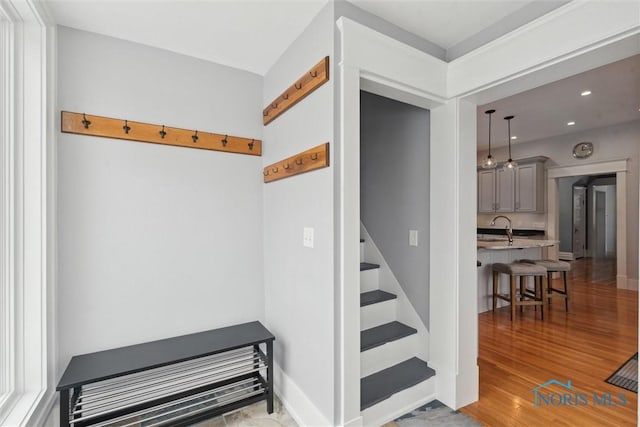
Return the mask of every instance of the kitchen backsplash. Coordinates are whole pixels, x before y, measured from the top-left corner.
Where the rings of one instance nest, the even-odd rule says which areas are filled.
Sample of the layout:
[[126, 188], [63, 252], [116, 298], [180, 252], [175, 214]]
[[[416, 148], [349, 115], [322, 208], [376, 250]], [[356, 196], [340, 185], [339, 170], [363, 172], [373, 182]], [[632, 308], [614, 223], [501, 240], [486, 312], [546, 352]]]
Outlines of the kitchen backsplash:
[[[511, 219], [513, 228], [526, 229], [531, 229], [544, 230], [546, 227], [546, 213], [506, 213], [504, 215]], [[477, 228], [504, 228], [507, 223], [500, 219], [495, 226], [490, 226], [489, 224], [492, 218], [497, 215], [502, 215], [499, 213], [494, 214], [477, 214]]]

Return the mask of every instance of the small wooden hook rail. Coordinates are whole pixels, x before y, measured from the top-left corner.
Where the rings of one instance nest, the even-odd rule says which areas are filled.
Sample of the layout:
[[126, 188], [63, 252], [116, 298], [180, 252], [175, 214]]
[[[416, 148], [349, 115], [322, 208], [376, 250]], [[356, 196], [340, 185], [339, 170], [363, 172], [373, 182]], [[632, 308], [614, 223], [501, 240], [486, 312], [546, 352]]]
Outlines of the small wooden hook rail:
[[289, 177], [329, 166], [329, 142], [325, 143], [270, 165], [264, 168], [263, 173], [265, 183]]
[[324, 58], [313, 67], [266, 107], [263, 109], [263, 124], [266, 125], [307, 96], [323, 84], [329, 80], [329, 56]]
[[124, 119], [118, 119], [72, 112], [62, 111], [61, 117], [62, 123], [61, 132], [144, 142], [184, 147], [228, 152], [261, 156], [261, 140], [204, 132], [197, 130], [190, 130], [132, 121]]

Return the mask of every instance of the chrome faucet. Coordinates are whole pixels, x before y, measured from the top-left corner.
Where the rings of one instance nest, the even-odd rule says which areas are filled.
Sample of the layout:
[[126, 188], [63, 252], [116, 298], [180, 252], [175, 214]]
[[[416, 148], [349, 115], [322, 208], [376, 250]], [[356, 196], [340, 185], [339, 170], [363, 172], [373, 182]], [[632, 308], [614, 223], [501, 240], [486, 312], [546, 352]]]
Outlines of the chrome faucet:
[[512, 223], [511, 219], [506, 216], [502, 215], [498, 215], [493, 218], [490, 223], [491, 226], [495, 225], [496, 220], [500, 218], [504, 218], [508, 221], [508, 225], [505, 229], [508, 239], [510, 245], [514, 244], [513, 243], [513, 234]]

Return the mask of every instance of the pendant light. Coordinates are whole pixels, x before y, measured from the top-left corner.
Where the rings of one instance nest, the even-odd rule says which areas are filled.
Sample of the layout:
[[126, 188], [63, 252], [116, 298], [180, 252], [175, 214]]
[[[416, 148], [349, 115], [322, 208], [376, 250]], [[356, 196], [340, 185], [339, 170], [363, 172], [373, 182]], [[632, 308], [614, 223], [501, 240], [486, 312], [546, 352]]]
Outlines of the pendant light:
[[484, 112], [489, 116], [489, 137], [488, 141], [489, 145], [488, 157], [484, 158], [481, 164], [481, 168], [488, 169], [496, 168], [497, 164], [495, 160], [491, 154], [491, 115], [497, 110], [491, 109]]
[[503, 169], [508, 170], [512, 170], [517, 166], [516, 162], [512, 160], [511, 151], [511, 140], [510, 123], [514, 116], [507, 116], [503, 118], [508, 121], [508, 138], [509, 156], [508, 161], [503, 165]]

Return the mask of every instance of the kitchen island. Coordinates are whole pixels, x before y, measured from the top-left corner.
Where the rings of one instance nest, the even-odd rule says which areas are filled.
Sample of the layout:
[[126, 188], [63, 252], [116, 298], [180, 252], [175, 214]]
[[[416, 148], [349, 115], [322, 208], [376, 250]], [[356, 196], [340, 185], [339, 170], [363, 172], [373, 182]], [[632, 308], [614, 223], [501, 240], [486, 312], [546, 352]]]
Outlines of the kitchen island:
[[[482, 265], [477, 267], [478, 289], [478, 314], [492, 309], [492, 264], [497, 263], [510, 263], [522, 259], [542, 259], [543, 248], [553, 246], [560, 243], [556, 240], [532, 239], [516, 238], [511, 245], [506, 238], [496, 237], [492, 236], [491, 238], [481, 239], [477, 240], [478, 260]], [[501, 277], [500, 288], [506, 290], [508, 286], [507, 277]], [[504, 301], [498, 300], [498, 308], [508, 304]]]

